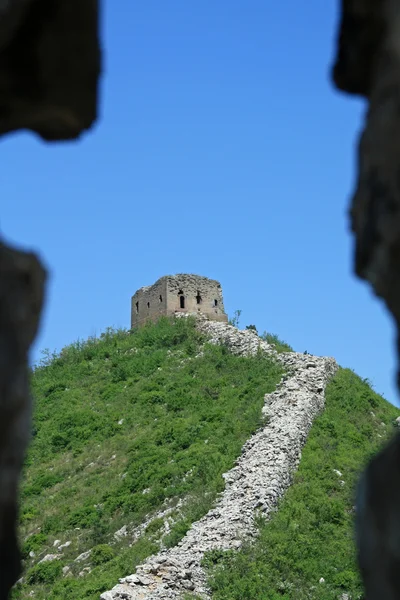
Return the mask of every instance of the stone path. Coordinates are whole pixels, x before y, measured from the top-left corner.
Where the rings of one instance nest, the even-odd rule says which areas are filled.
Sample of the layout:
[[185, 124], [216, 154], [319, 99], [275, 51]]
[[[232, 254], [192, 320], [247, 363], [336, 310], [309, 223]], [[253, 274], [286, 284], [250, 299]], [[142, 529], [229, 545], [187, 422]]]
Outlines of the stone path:
[[267, 417], [266, 424], [246, 442], [234, 468], [225, 474], [226, 488], [217, 501], [215, 507], [193, 525], [181, 542], [176, 547], [161, 551], [136, 568], [136, 573], [123, 578], [113, 589], [102, 594], [100, 600], [163, 600], [179, 598], [186, 592], [191, 592], [205, 599], [209, 598], [204, 572], [200, 565], [204, 552], [213, 549], [238, 549], [245, 538], [256, 534], [254, 519], [257, 510], [268, 516], [291, 483], [293, 473], [300, 461], [301, 452], [314, 419], [323, 409], [326, 384], [339, 367], [334, 359], [296, 353], [277, 354], [271, 345], [260, 339], [256, 333], [250, 330], [241, 331], [230, 325], [200, 319], [197, 326], [209, 336], [211, 343], [225, 343], [235, 354], [248, 355], [262, 351], [273, 356], [285, 366], [286, 374], [275, 392], [265, 395], [263, 413]]

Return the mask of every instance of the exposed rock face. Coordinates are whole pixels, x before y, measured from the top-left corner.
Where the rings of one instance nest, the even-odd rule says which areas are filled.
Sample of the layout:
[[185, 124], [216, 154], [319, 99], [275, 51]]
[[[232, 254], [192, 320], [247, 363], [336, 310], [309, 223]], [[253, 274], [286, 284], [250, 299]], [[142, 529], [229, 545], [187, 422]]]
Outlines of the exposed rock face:
[[17, 542], [16, 529], [18, 510], [18, 484], [26, 448], [30, 435], [31, 413], [31, 402], [29, 388], [27, 356], [29, 348], [36, 334], [43, 300], [45, 273], [38, 260], [34, 255], [11, 249], [0, 243], [0, 600], [6, 600], [10, 589], [17, 579], [20, 572], [20, 559]]
[[266, 342], [262, 340], [252, 331], [239, 331], [228, 324], [209, 321], [199, 318], [198, 327], [209, 336], [211, 343], [224, 343], [236, 354], [253, 355], [260, 351], [272, 354], [286, 366], [287, 374], [276, 391], [266, 395], [263, 410], [267, 423], [247, 441], [234, 468], [224, 475], [226, 486], [214, 509], [193, 525], [181, 542], [174, 548], [163, 551], [147, 560], [137, 568], [136, 573], [123, 578], [112, 590], [101, 594], [101, 600], [171, 599], [179, 597], [183, 592], [191, 591], [204, 598], [209, 597], [203, 570], [200, 565], [204, 552], [213, 549], [235, 549], [240, 547], [242, 539], [255, 534], [254, 518], [258, 510], [267, 517], [291, 483], [292, 474], [298, 465], [302, 449], [314, 419], [323, 410], [325, 386], [338, 368], [334, 359], [294, 353], [279, 354]]
[[[21, 129], [27, 129], [38, 134], [43, 140], [54, 141], [73, 139], [92, 126], [97, 117], [98, 85], [101, 59], [98, 35], [98, 0], [0, 0], [0, 135]], [[7, 600], [9, 591], [20, 573], [20, 560], [16, 536], [16, 527], [18, 511], [18, 482], [30, 431], [31, 404], [29, 390], [27, 359], [28, 351], [37, 331], [44, 292], [45, 272], [36, 256], [11, 249], [0, 241], [0, 600]]]
[[[400, 353], [400, 119], [399, 115], [400, 89], [400, 0], [385, 0], [379, 3], [372, 0], [342, 0], [342, 12], [338, 40], [338, 48], [333, 77], [336, 86], [343, 91], [364, 96], [368, 101], [365, 127], [361, 135], [358, 150], [358, 178], [350, 212], [352, 229], [355, 236], [355, 273], [370, 283], [376, 294], [384, 300], [397, 325], [398, 337], [398, 349]], [[368, 600], [392, 600], [400, 598], [400, 439], [398, 435], [370, 464], [360, 483], [358, 496], [357, 539], [360, 565]], [[398, 385], [400, 385], [400, 371], [398, 371]]]
[[359, 551], [359, 562], [367, 594], [367, 599], [399, 600], [400, 594], [400, 537], [399, 533], [400, 479], [400, 449], [399, 438], [395, 437], [385, 450], [377, 455], [370, 463], [362, 477], [359, 485], [357, 507], [357, 540]]
[[40, 135], [44, 140], [53, 141], [73, 139], [92, 126], [97, 117], [98, 84], [101, 58], [98, 36], [98, 0], [0, 0], [0, 135], [20, 129], [28, 129]]

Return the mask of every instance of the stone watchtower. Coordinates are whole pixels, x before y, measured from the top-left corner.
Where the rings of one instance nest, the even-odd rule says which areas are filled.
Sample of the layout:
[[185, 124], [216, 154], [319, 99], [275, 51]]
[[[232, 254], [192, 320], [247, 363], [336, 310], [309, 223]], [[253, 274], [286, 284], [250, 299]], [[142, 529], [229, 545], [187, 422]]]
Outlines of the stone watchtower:
[[140, 288], [131, 299], [131, 329], [137, 328], [149, 320], [156, 321], [161, 315], [170, 316], [179, 313], [186, 313], [193, 314], [202, 313], [212, 320], [227, 322], [228, 318], [224, 310], [221, 284], [218, 281], [191, 274], [179, 274], [172, 276], [168, 275], [160, 278], [153, 285]]

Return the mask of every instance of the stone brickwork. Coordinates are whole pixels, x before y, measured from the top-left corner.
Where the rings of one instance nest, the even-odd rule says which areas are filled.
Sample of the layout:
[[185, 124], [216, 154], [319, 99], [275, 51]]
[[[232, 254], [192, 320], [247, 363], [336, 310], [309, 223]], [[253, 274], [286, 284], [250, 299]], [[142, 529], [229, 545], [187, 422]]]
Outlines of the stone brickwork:
[[131, 299], [131, 328], [134, 329], [142, 325], [149, 320], [155, 321], [161, 316], [171, 316], [178, 313], [191, 313], [196, 314], [200, 313], [215, 321], [227, 322], [228, 318], [225, 312], [224, 308], [221, 284], [215, 280], [192, 274], [178, 274], [173, 276], [169, 275], [160, 278], [153, 285], [140, 288]]

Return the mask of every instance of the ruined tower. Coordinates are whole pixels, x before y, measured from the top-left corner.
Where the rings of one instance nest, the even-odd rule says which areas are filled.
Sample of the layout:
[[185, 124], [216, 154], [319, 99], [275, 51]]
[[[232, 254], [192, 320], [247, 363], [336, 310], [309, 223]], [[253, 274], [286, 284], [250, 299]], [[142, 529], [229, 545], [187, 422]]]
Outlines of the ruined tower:
[[131, 298], [131, 329], [137, 328], [149, 320], [155, 321], [162, 315], [169, 316], [179, 313], [186, 313], [193, 314], [202, 313], [212, 320], [227, 322], [228, 319], [224, 309], [221, 284], [215, 280], [192, 274], [166, 275], [157, 280], [153, 285], [140, 288]]

